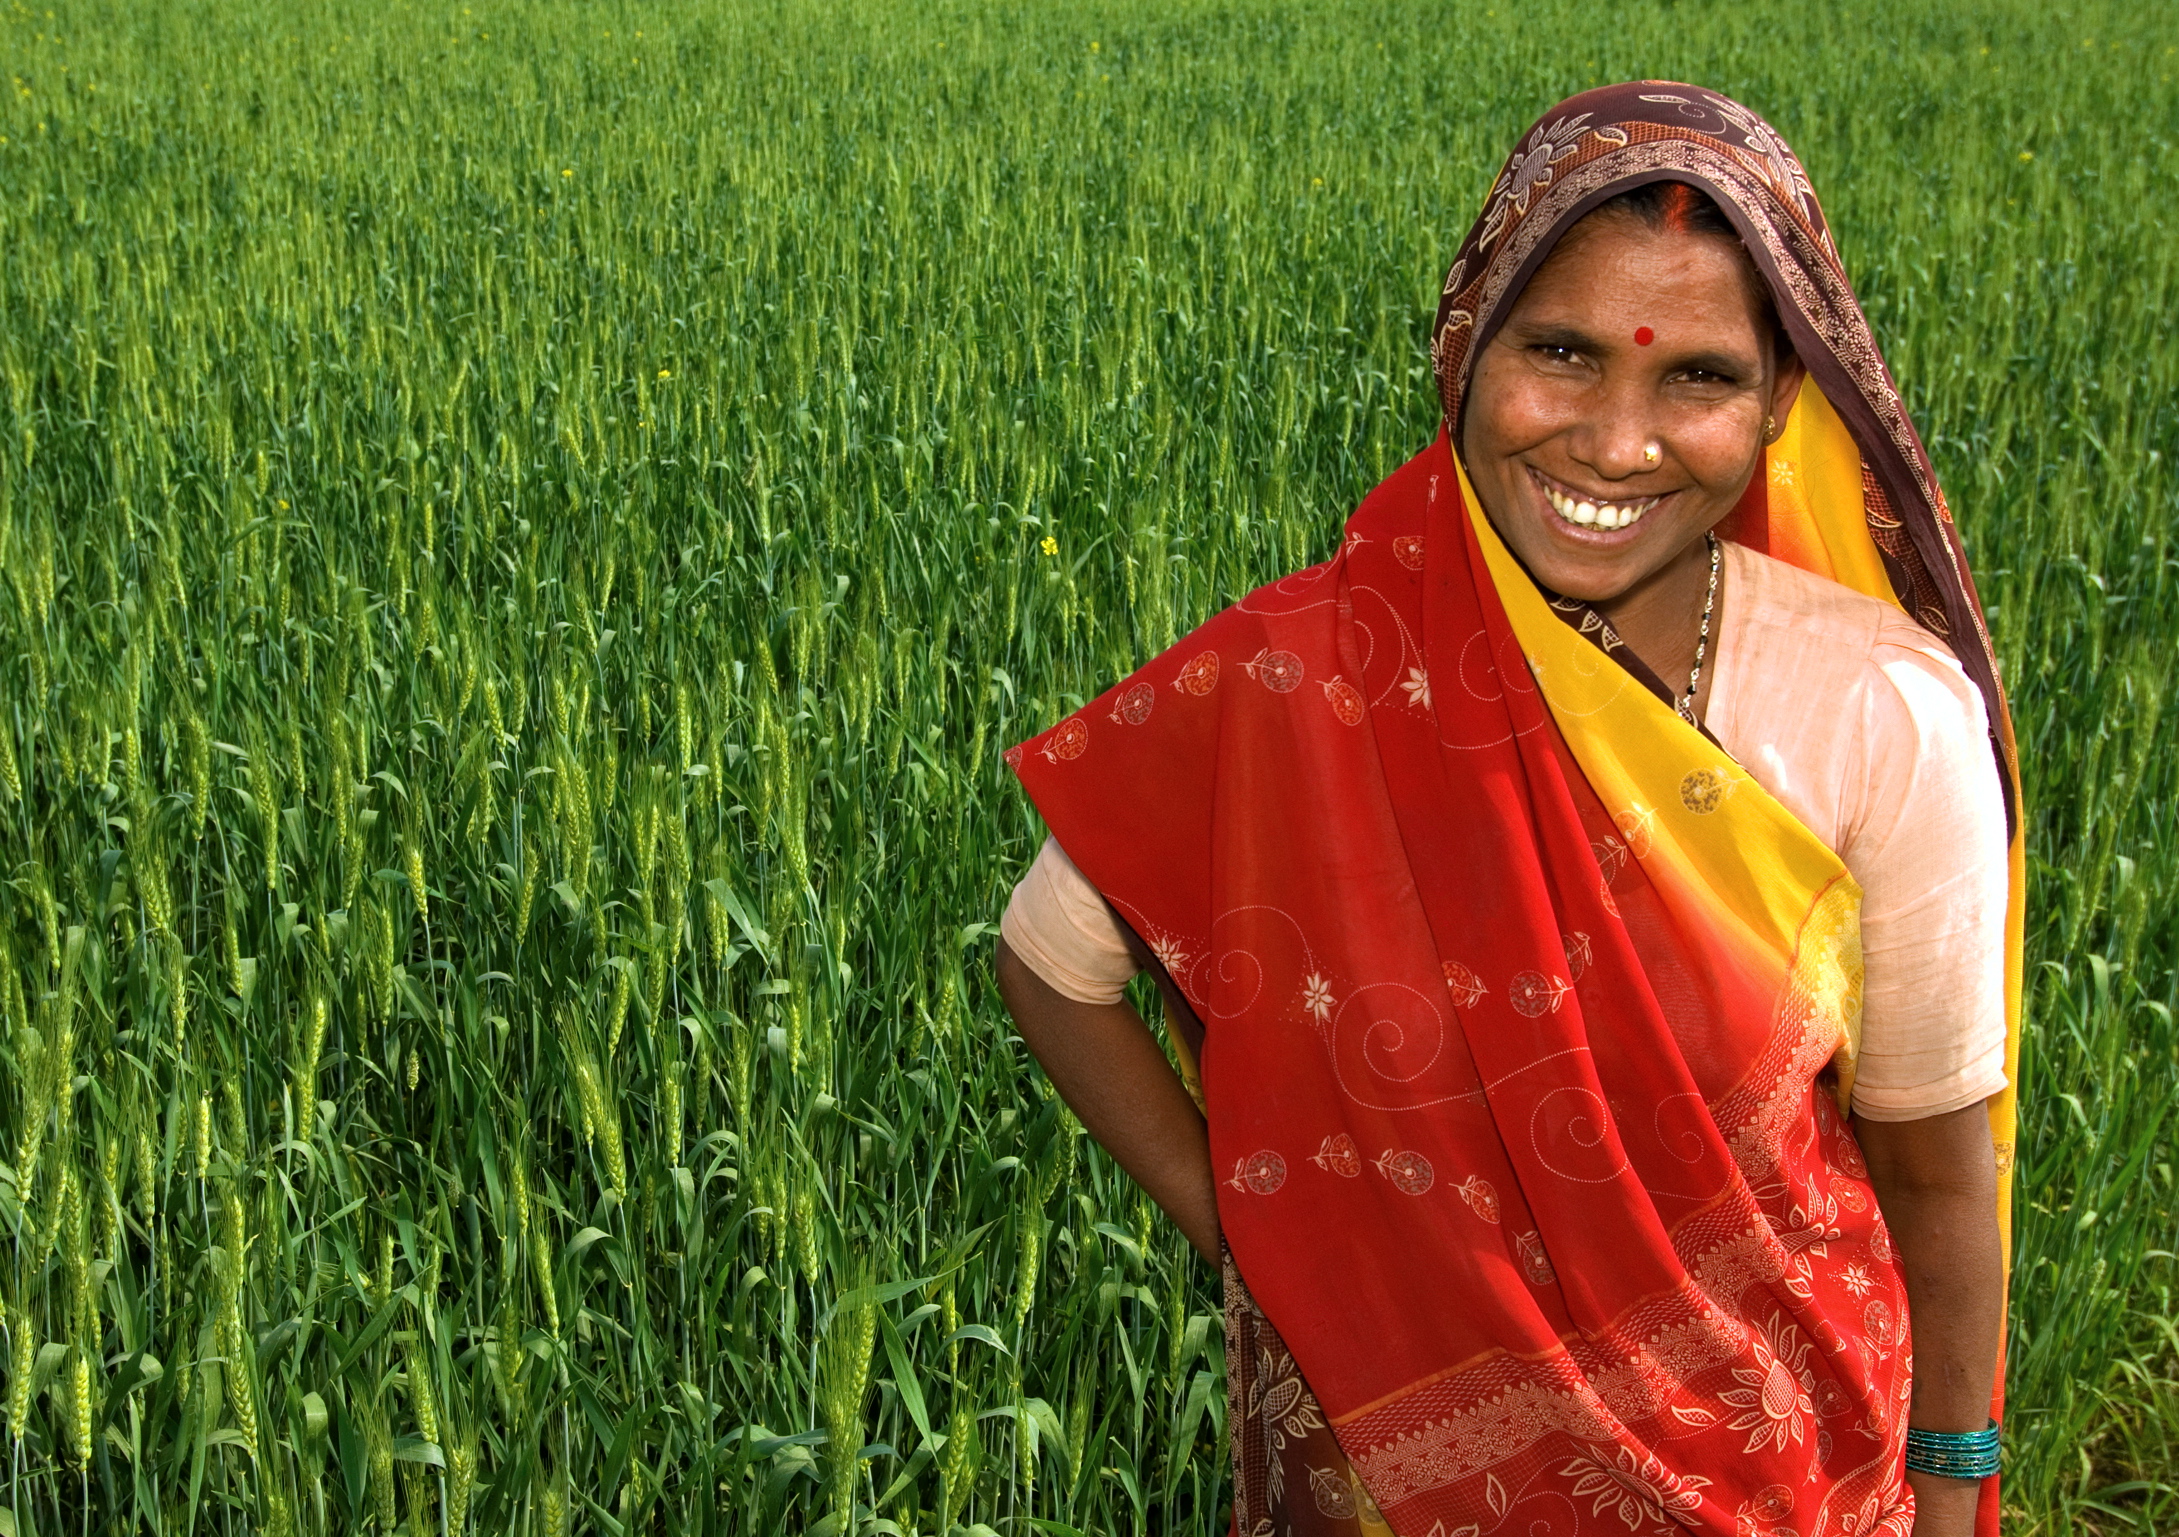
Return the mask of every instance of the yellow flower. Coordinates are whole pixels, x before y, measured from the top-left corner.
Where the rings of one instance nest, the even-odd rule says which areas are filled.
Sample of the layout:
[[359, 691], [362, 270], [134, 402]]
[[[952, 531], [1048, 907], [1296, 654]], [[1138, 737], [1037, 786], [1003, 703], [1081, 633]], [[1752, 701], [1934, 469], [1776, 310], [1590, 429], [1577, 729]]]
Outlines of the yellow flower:
[[671, 373], [669, 369], [662, 368], [657, 371], [657, 379], [661, 381], [667, 380], [672, 377]]
[[1058, 551], [1058, 544], [1055, 537], [1047, 535], [1040, 541], [1040, 549], [1045, 556], [1055, 556]]
[[561, 174], [565, 178], [571, 178], [574, 174], [572, 168], [564, 168]]
[[287, 500], [281, 499], [278, 503], [279, 508], [284, 511], [290, 510], [290, 504]]
[[2024, 150], [2020, 152], [2018, 157], [2021, 162], [2025, 163], [2033, 160], [2034, 156], [2033, 152], [2028, 150]]
[[1090, 46], [1093, 53], [1100, 51], [1101, 45], [1099, 41], [1092, 41]]

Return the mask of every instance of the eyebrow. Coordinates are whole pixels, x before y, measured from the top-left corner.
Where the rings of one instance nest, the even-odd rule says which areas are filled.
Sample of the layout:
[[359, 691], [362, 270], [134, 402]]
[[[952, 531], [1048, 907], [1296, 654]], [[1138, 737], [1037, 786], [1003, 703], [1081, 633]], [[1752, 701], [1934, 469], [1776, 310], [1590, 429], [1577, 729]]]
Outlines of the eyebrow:
[[1578, 328], [1563, 323], [1547, 322], [1515, 323], [1506, 326], [1506, 333], [1520, 345], [1554, 347], [1591, 352], [1604, 350], [1604, 344]]

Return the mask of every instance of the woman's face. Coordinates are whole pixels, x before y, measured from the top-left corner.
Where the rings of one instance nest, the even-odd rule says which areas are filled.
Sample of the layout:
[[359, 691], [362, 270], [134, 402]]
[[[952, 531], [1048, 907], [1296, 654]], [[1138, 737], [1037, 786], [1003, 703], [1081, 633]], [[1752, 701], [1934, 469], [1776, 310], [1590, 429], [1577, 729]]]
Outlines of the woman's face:
[[1639, 218], [1607, 213], [1577, 223], [1536, 273], [1477, 362], [1463, 426], [1462, 453], [1472, 481], [1493, 526], [1538, 581], [1555, 592], [1587, 602], [1610, 603], [1667, 567], [1735, 506], [1761, 460], [1765, 417], [1783, 421], [1802, 378], [1797, 358], [1776, 359], [1767, 317], [1750, 291], [1743, 254], [1720, 236], [1652, 231]]

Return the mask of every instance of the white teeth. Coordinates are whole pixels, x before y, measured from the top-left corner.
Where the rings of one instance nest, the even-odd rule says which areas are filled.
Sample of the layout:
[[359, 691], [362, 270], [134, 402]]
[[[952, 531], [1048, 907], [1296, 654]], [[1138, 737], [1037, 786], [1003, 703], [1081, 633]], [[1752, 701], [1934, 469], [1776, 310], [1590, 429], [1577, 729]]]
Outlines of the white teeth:
[[1547, 483], [1544, 488], [1548, 500], [1561, 517], [1580, 526], [1597, 528], [1608, 531], [1628, 527], [1638, 521], [1660, 498], [1653, 497], [1630, 503], [1594, 502], [1568, 497]]

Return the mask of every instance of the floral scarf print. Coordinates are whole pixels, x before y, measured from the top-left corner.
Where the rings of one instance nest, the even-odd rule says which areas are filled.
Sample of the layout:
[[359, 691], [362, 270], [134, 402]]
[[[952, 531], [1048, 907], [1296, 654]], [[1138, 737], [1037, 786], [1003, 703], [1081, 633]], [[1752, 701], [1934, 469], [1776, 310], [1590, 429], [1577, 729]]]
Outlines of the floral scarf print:
[[[1497, 539], [1443, 431], [1363, 502], [1332, 559], [1252, 593], [1086, 707], [1007, 755], [1061, 844], [1148, 948], [1200, 1034], [1200, 1070], [1225, 1240], [1238, 1532], [1474, 1537], [1502, 1533], [1908, 1534], [1913, 1516], [1901, 1461], [1912, 1375], [1903, 1281], [1846, 1115], [1860, 1031], [1859, 889], [1835, 855], [1541, 592]], [[1604, 197], [1664, 174], [1698, 183], [1746, 229], [1795, 227], [1764, 267], [1812, 377], [1733, 531], [1773, 554], [1895, 598], [1948, 636], [1980, 636], [1979, 617], [1927, 463], [1889, 388], [1855, 392], [1883, 372], [1791, 152], [1746, 109], [1690, 87], [1648, 84], [1590, 93], [1553, 109], [1509, 162], [1455, 265], [1434, 345], [1448, 422], [1456, 425], [1470, 358], [1559, 232]], [[1828, 342], [1845, 316], [1876, 373], [1856, 372]]]

